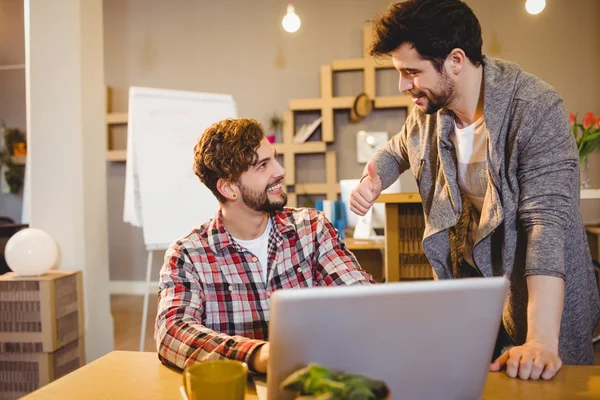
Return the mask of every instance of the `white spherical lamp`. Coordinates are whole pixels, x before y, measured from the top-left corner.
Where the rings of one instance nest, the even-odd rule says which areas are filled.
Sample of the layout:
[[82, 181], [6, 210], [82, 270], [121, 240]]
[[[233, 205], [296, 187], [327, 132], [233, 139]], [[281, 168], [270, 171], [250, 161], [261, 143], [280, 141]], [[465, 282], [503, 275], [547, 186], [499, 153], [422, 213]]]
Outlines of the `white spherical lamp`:
[[288, 4], [287, 8], [287, 12], [282, 21], [283, 29], [290, 33], [296, 32], [300, 28], [301, 24], [300, 18], [298, 16], [295, 12], [295, 8], [292, 4]]
[[525, 6], [527, 12], [533, 15], [537, 15], [543, 11], [546, 5], [546, 1], [544, 0], [527, 0]]
[[42, 275], [55, 266], [58, 256], [58, 248], [56, 243], [52, 237], [47, 233], [39, 229], [33, 228], [28, 228], [22, 230], [11, 236], [6, 245], [5, 252], [6, 262], [11, 270], [20, 276], [33, 276]]

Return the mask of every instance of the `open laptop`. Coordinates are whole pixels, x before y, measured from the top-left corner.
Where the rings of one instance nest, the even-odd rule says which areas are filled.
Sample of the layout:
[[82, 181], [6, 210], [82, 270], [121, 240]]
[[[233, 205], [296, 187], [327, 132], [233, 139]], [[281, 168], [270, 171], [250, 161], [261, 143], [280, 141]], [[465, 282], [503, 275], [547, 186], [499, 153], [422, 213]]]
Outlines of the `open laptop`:
[[473, 278], [469, 279], [405, 283], [390, 283], [381, 285], [280, 290], [274, 293], [271, 300], [270, 341], [270, 354], [267, 377], [267, 396], [269, 400], [294, 398], [292, 394], [280, 391], [280, 384], [290, 373], [311, 363], [319, 363], [333, 370], [362, 374], [384, 381], [391, 391], [391, 399], [481, 399], [501, 319], [501, 315], [509, 281], [504, 278]]

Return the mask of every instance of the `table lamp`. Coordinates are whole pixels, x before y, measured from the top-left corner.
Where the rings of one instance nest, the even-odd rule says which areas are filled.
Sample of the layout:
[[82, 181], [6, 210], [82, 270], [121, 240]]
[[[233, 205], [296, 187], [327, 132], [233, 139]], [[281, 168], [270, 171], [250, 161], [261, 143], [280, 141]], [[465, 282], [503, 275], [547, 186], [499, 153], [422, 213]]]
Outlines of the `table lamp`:
[[58, 257], [58, 247], [52, 236], [42, 230], [35, 228], [28, 228], [22, 230], [11, 236], [6, 245], [5, 252], [6, 262], [11, 270], [20, 276], [35, 276], [42, 275], [56, 265]]

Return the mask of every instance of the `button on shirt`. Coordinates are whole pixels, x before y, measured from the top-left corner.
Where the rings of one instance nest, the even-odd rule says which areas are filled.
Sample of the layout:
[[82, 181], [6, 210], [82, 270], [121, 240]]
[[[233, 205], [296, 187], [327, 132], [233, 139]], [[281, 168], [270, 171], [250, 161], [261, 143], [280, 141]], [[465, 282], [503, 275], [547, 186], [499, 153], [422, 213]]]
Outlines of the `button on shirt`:
[[155, 334], [159, 356], [163, 362], [182, 368], [199, 361], [226, 358], [248, 362], [253, 350], [268, 340], [268, 325], [270, 309], [270, 296], [274, 290], [313, 286], [335, 286], [374, 283], [370, 275], [362, 270], [333, 227], [323, 214], [313, 209], [295, 209], [287, 208], [272, 215], [268, 244], [268, 280], [264, 280], [262, 269], [251, 254], [234, 240], [225, 229], [220, 210], [214, 218], [173, 244], [166, 253], [159, 280], [159, 302]]

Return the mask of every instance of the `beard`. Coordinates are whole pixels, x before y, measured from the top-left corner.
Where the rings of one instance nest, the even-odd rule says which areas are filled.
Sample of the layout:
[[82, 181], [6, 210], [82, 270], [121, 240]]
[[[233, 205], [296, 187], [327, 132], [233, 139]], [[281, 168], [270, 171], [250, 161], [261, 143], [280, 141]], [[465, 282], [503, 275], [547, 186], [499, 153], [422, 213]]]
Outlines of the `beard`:
[[417, 92], [413, 91], [406, 92], [413, 97], [423, 97], [427, 99], [423, 112], [427, 114], [433, 114], [437, 112], [441, 109], [449, 105], [456, 97], [456, 89], [455, 84], [444, 71], [441, 74], [441, 79], [434, 89], [428, 91], [429, 93], [422, 91]]
[[241, 199], [245, 205], [254, 210], [260, 212], [265, 212], [271, 214], [277, 211], [282, 211], [287, 203], [287, 195], [283, 192], [279, 195], [280, 199], [271, 201], [267, 192], [267, 189], [277, 184], [283, 184], [283, 179], [268, 184], [264, 191], [255, 191], [242, 184], [240, 184]]

